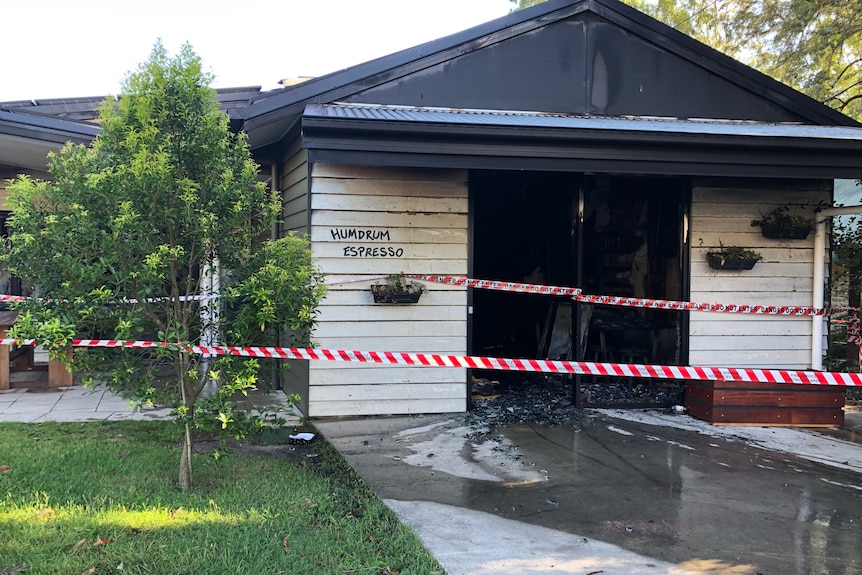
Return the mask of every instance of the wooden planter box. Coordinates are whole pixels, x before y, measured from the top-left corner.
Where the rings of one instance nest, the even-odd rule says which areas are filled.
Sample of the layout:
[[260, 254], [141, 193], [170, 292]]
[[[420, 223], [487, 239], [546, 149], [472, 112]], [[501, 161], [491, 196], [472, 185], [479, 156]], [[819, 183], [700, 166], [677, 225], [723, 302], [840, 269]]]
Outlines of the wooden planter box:
[[738, 271], [743, 270], [751, 270], [759, 260], [755, 258], [733, 258], [723, 257], [717, 254], [707, 253], [708, 266], [713, 269], [720, 270]]
[[822, 427], [840, 427], [844, 422], [845, 389], [841, 388], [810, 385], [737, 382], [688, 381], [685, 387], [685, 406], [690, 415], [716, 425], [748, 425]]
[[763, 237], [771, 239], [798, 240], [806, 239], [810, 233], [812, 227], [808, 226], [787, 227], [772, 225], [768, 223], [761, 223], [760, 226]]

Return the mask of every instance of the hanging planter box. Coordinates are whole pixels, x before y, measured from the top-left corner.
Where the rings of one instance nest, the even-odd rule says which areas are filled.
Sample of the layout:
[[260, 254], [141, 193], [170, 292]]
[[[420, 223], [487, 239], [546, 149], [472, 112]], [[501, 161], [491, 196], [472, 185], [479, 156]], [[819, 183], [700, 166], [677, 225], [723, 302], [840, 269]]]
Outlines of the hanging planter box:
[[[799, 240], [806, 239], [813, 228], [814, 219], [791, 210], [791, 204], [784, 204], [777, 207], [759, 219], [751, 221], [751, 227], [760, 227], [762, 236], [770, 239], [791, 240]], [[824, 207], [819, 203], [815, 208]], [[799, 205], [803, 209], [806, 205]]]
[[767, 223], [761, 223], [760, 226], [763, 237], [771, 239], [796, 240], [803, 240], [807, 238], [810, 233], [811, 229], [810, 225], [793, 226], [789, 227]]
[[386, 285], [371, 285], [370, 287], [375, 303], [386, 304], [414, 304], [418, 302], [423, 292], [422, 288], [413, 288], [409, 285], [407, 290], [403, 291], [392, 290], [390, 286]]
[[707, 255], [708, 264], [711, 269], [734, 271], [751, 270], [761, 258], [757, 257], [753, 258], [744, 258], [728, 256], [718, 252], [709, 252]]

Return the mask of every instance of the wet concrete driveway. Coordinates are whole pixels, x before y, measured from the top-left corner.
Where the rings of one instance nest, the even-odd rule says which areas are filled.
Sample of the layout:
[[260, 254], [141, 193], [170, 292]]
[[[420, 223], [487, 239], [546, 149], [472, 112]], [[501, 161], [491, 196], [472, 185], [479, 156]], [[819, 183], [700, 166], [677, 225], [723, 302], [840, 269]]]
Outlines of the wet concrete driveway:
[[862, 575], [862, 446], [811, 432], [782, 429], [713, 428], [684, 415], [659, 418], [618, 417], [613, 412], [587, 411], [568, 424], [548, 428], [524, 424], [495, 429], [477, 426], [465, 415], [320, 420], [314, 424], [404, 521], [412, 525], [449, 573], [564, 573], [591, 574], [638, 573], [781, 574]]

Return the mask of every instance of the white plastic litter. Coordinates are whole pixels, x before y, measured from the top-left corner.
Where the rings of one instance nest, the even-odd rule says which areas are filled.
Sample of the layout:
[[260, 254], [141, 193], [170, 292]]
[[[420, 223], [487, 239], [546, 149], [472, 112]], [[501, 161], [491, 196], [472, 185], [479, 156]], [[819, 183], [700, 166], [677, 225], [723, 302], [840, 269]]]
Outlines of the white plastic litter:
[[310, 441], [316, 436], [313, 433], [303, 432], [292, 435], [289, 435], [289, 439], [295, 440]]

